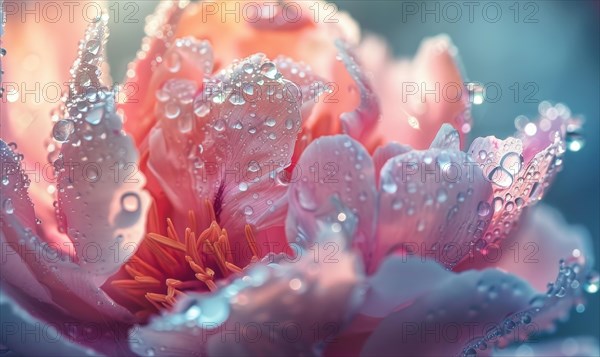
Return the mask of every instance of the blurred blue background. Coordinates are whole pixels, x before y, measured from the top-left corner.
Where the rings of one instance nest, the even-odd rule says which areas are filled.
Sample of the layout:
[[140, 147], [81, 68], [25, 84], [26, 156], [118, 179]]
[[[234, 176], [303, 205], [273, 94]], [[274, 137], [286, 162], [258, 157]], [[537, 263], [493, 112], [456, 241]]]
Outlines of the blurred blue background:
[[[582, 115], [586, 120], [584, 127], [586, 145], [578, 152], [567, 152], [564, 167], [544, 201], [560, 209], [569, 223], [584, 225], [592, 233], [597, 257], [599, 258], [600, 150], [599, 146], [600, 90], [599, 54], [600, 6], [598, 1], [526, 1], [517, 3], [512, 1], [482, 2], [475, 6], [471, 14], [464, 2], [410, 1], [364, 1], [337, 1], [337, 7], [350, 13], [360, 24], [365, 33], [374, 33], [386, 38], [395, 56], [412, 57], [424, 37], [446, 32], [458, 47], [467, 79], [484, 83], [496, 82], [502, 90], [502, 96], [495, 103], [487, 102], [473, 108], [474, 127], [470, 137], [493, 135], [503, 138], [514, 133], [514, 118], [521, 114], [532, 118], [536, 116], [538, 103], [543, 100], [566, 103], [574, 113]], [[138, 23], [112, 23], [112, 35], [108, 47], [113, 77], [116, 81], [124, 76], [127, 64], [134, 56], [143, 33], [144, 18], [156, 7], [156, 1], [139, 1], [139, 10], [133, 19], [139, 19]], [[569, 322], [560, 324], [556, 336], [583, 335], [600, 336], [600, 294], [591, 295], [585, 314], [573, 313]], [[512, 86], [516, 81], [520, 89], [517, 97]], [[535, 84], [525, 88], [530, 82]]]

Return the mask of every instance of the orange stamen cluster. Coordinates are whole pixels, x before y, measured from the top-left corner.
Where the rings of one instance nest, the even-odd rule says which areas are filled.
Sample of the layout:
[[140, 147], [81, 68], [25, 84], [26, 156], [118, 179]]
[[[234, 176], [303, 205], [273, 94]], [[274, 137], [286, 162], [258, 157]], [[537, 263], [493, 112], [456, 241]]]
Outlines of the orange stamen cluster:
[[[125, 299], [139, 318], [145, 318], [157, 311], [172, 308], [178, 297], [185, 295], [185, 291], [212, 291], [216, 289], [215, 281], [220, 278], [225, 278], [232, 274], [239, 273], [242, 269], [233, 263], [228, 232], [218, 224], [212, 204], [206, 200], [207, 221], [212, 223], [198, 235], [193, 231], [197, 225], [196, 214], [191, 210], [188, 215], [188, 226], [185, 230], [183, 239], [179, 236], [171, 219], [167, 218], [166, 235], [155, 233], [160, 231], [160, 219], [155, 205], [152, 206], [148, 223], [148, 233], [136, 253], [123, 267], [124, 274], [110, 282], [109, 294], [117, 293], [119, 298]], [[247, 225], [245, 229], [245, 237], [253, 256], [251, 262], [259, 259], [256, 241], [251, 228]]]

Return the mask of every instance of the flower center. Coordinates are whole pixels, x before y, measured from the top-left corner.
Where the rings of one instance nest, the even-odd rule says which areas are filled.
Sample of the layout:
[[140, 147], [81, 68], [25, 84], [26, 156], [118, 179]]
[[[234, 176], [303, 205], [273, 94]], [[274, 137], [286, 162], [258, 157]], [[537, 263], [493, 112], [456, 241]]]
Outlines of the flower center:
[[[135, 254], [105, 286], [107, 293], [117, 301], [134, 311], [137, 317], [143, 320], [160, 310], [172, 308], [178, 297], [185, 295], [186, 291], [204, 292], [216, 290], [216, 281], [243, 270], [233, 263], [230, 244], [226, 229], [220, 227], [215, 214], [215, 210], [210, 201], [206, 200], [207, 222], [212, 222], [198, 235], [193, 230], [197, 225], [196, 214], [191, 210], [188, 214], [188, 222], [183, 239], [178, 234], [171, 218], [166, 218], [166, 235], [154, 232], [161, 232], [160, 219], [155, 203], [153, 204], [148, 217], [148, 233]], [[258, 252], [255, 238], [249, 225], [245, 226], [245, 238], [253, 256], [251, 262], [258, 260]]]

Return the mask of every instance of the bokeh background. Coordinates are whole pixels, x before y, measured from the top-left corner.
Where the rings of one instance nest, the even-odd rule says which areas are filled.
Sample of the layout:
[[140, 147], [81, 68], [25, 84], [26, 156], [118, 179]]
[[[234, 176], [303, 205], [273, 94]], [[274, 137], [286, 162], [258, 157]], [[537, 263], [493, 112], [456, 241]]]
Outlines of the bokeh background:
[[[377, 35], [386, 39], [394, 55], [400, 57], [413, 57], [422, 38], [442, 33], [448, 34], [458, 48], [467, 79], [483, 83], [497, 83], [503, 92], [499, 100], [492, 102], [486, 101], [473, 109], [474, 125], [470, 137], [493, 135], [503, 138], [514, 133], [514, 119], [520, 114], [535, 118], [539, 101], [546, 100], [566, 103], [573, 112], [585, 118], [584, 133], [586, 140], [585, 146], [578, 152], [567, 152], [564, 167], [545, 199], [546, 203], [559, 208], [570, 224], [580, 224], [586, 227], [593, 237], [596, 257], [600, 258], [598, 241], [600, 236], [600, 129], [599, 125], [600, 111], [600, 1], [495, 1], [484, 1], [474, 8], [471, 16], [463, 1], [449, 3], [436, 1], [361, 1], [335, 1], [339, 9], [349, 12], [361, 25], [363, 32]], [[156, 7], [157, 1], [137, 1], [138, 8], [130, 23], [111, 21], [111, 36], [108, 49], [113, 78], [117, 80], [124, 77], [127, 64], [135, 55], [143, 34], [144, 18]], [[555, 337], [574, 335], [600, 336], [600, 294], [591, 295], [584, 314], [573, 313], [569, 322], [560, 324]], [[121, 1], [119, 5], [111, 4], [125, 13], [127, 1]], [[514, 82], [520, 87], [519, 95], [515, 97]], [[426, 14], [428, 8], [434, 12]]]

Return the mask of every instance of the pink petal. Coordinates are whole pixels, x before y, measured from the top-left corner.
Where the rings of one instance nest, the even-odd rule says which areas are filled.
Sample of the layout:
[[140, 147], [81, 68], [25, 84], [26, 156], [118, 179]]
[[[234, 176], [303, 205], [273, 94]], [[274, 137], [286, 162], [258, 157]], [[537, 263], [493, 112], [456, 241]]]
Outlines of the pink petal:
[[0, 139], [0, 156], [2, 183], [0, 190], [1, 195], [0, 208], [1, 225], [0, 240], [2, 255], [2, 268], [0, 275], [2, 281], [18, 287], [29, 295], [45, 302], [50, 302], [51, 298], [46, 288], [37, 282], [37, 280], [19, 255], [21, 248], [15, 241], [23, 241], [29, 237], [25, 234], [17, 237], [5, 236], [5, 226], [11, 218], [21, 226], [28, 227], [30, 231], [36, 227], [33, 205], [27, 191], [30, 181], [21, 168], [20, 157], [15, 153]]
[[376, 213], [373, 208], [377, 199], [375, 188], [374, 169], [372, 159], [362, 145], [345, 135], [323, 137], [316, 140], [307, 147], [296, 166], [293, 176], [297, 177], [289, 187], [289, 204], [286, 228], [288, 240], [309, 248], [320, 235], [333, 231], [339, 231], [340, 224], [346, 220], [357, 219], [357, 228], [354, 238], [355, 247], [361, 248], [365, 259], [368, 258], [373, 236]]
[[[348, 14], [337, 10], [334, 4], [298, 2], [258, 2], [246, 4], [232, 2], [222, 6], [206, 3], [190, 3], [177, 26], [176, 37], [189, 36], [210, 41], [215, 49], [215, 67], [220, 70], [232, 62], [259, 52], [264, 53], [270, 58], [285, 56], [297, 61], [303, 60], [310, 65], [318, 76], [331, 80], [335, 80], [330, 76], [335, 59], [336, 49], [334, 43], [335, 39], [342, 39], [352, 44], [359, 43], [359, 27]], [[269, 18], [268, 27], [254, 12], [259, 6], [274, 11], [274, 18]], [[236, 8], [245, 13], [236, 20], [226, 11]], [[296, 22], [283, 24], [279, 15], [283, 11]], [[230, 21], [223, 21], [226, 17]], [[301, 11], [295, 10], [301, 7]], [[263, 15], [269, 16], [269, 12]]]
[[42, 355], [53, 356], [80, 356], [84, 355], [97, 356], [113, 355], [124, 356], [134, 356], [127, 346], [127, 340], [135, 340], [135, 332], [129, 333], [129, 325], [109, 319], [91, 322], [64, 315], [59, 311], [7, 286], [3, 286], [0, 295], [0, 322], [3, 326], [2, 343], [6, 345], [15, 353], [34, 356]]
[[[38, 355], [57, 356], [71, 356], [76, 357], [88, 354], [89, 350], [67, 338], [60, 332], [56, 330], [56, 326], [52, 324], [48, 324], [34, 316], [29, 310], [21, 306], [22, 300], [18, 300], [10, 295], [7, 288], [3, 287], [0, 293], [0, 322], [2, 326], [2, 344], [9, 348], [11, 352], [21, 355], [34, 356]], [[94, 352], [89, 355], [96, 355]]]
[[[75, 254], [71, 245], [62, 245], [57, 242], [49, 242], [42, 239], [36, 234], [33, 207], [27, 193], [28, 177], [23, 173], [16, 155], [0, 140], [0, 150], [3, 168], [8, 174], [8, 183], [0, 187], [3, 199], [0, 214], [0, 224], [2, 231], [2, 242], [7, 244], [19, 256], [12, 256], [2, 263], [2, 272], [15, 268], [24, 269], [5, 280], [25, 292], [32, 293], [32, 297], [51, 304], [61, 310], [86, 321], [102, 321], [108, 316], [112, 319], [123, 321], [132, 318], [128, 311], [118, 306], [101, 291], [88, 274], [73, 262]], [[18, 276], [29, 280], [16, 281]]]
[[[361, 299], [358, 286], [362, 279], [360, 264], [356, 257], [345, 248], [345, 243], [335, 237], [330, 236], [319, 243], [331, 242], [341, 248], [334, 257], [335, 261], [315, 260], [311, 251], [304, 251], [293, 262], [281, 257], [272, 257], [254, 266], [213, 294], [199, 295], [192, 294], [176, 306], [175, 311], [153, 319], [150, 324], [139, 329], [140, 344], [132, 345], [132, 349], [140, 355], [151, 349], [158, 354], [181, 356], [193, 353], [206, 353], [210, 355], [272, 355], [311, 354], [322, 344], [333, 343], [335, 336], [343, 326]], [[319, 253], [326, 253], [322, 244]]]
[[360, 95], [360, 101], [357, 108], [350, 112], [345, 112], [340, 115], [340, 118], [344, 132], [355, 139], [364, 142], [376, 126], [380, 116], [380, 110], [378, 100], [372, 89], [370, 84], [365, 75], [360, 69], [356, 60], [350, 51], [347, 44], [337, 40], [336, 44], [342, 61], [348, 72], [355, 84]]
[[412, 151], [387, 161], [381, 171], [377, 242], [370, 271], [374, 271], [381, 260], [388, 254], [395, 250], [403, 251], [407, 254], [413, 254], [431, 257], [447, 267], [451, 267], [456, 264], [469, 253], [472, 244], [480, 238], [488, 225], [491, 211], [488, 203], [491, 193], [490, 185], [484, 178], [479, 168], [464, 152], [433, 148], [425, 151]]
[[[488, 333], [489, 329], [504, 325], [506, 316], [528, 308], [530, 299], [535, 293], [527, 284], [515, 277], [496, 270], [470, 271], [459, 274], [431, 267], [432, 261], [417, 261], [416, 258], [391, 257], [396, 270], [387, 268], [377, 274], [388, 274], [374, 277], [371, 282], [378, 285], [372, 288], [382, 297], [387, 297], [384, 301], [396, 301], [399, 307], [380, 323], [367, 341], [362, 350], [361, 355], [369, 356], [382, 355], [413, 356], [462, 355], [468, 343]], [[381, 285], [395, 280], [397, 272], [402, 269], [408, 269], [401, 274], [419, 276], [424, 269], [428, 284], [419, 283], [416, 288], [411, 288], [399, 283], [386, 287]], [[498, 339], [488, 340], [486, 347], [482, 346], [478, 352], [485, 353]]]
[[145, 178], [138, 170], [138, 154], [132, 139], [123, 132], [121, 118], [115, 113], [114, 92], [101, 85], [97, 72], [102, 61], [106, 24], [106, 19], [90, 26], [80, 48], [79, 58], [73, 66], [73, 80], [64, 115], [71, 117], [57, 122], [54, 129], [55, 138], [67, 142], [61, 146], [61, 156], [55, 163], [58, 173], [58, 197], [59, 225], [73, 242], [79, 267], [88, 273], [98, 276], [98, 284], [102, 284], [108, 276], [118, 270], [122, 263], [132, 255], [145, 234], [146, 215], [150, 202], [150, 196], [143, 189]]
[[[258, 54], [233, 65], [205, 84], [202, 92], [192, 101], [196, 86], [189, 81], [175, 80], [168, 82], [162, 90], [169, 99], [158, 104], [157, 111], [161, 123], [151, 132], [149, 166], [177, 210], [186, 212], [197, 206], [203, 206], [206, 199], [210, 200], [216, 208], [218, 222], [226, 228], [232, 241], [234, 259], [245, 265], [250, 257], [242, 256], [239, 247], [245, 247], [244, 225], [257, 224], [267, 215], [278, 210], [287, 189], [283, 170], [290, 165], [293, 147], [301, 125], [300, 111], [301, 99], [300, 91], [295, 84], [282, 78], [275, 65], [262, 55]], [[190, 124], [182, 130], [181, 121], [189, 120]], [[258, 242], [260, 247], [267, 242]]]
[[376, 131], [382, 142], [394, 141], [412, 146], [417, 149], [424, 149], [428, 147], [443, 123], [449, 123], [459, 131], [461, 138], [470, 130], [470, 119], [468, 97], [457, 62], [457, 50], [447, 36], [441, 35], [423, 40], [413, 61], [393, 61], [388, 58], [387, 49], [380, 41], [372, 39], [367, 41], [358, 49], [359, 57], [366, 65], [365, 71], [373, 76], [374, 91], [380, 97], [382, 117]]
[[[169, 81], [157, 92], [157, 96], [163, 99], [156, 103], [155, 111], [158, 123], [151, 131], [149, 135], [148, 148], [149, 153], [148, 166], [150, 172], [166, 195], [176, 212], [183, 216], [187, 216], [188, 209], [200, 212], [205, 202], [199, 202], [194, 191], [194, 180], [189, 171], [194, 162], [197, 148], [202, 148], [200, 140], [195, 144], [192, 130], [196, 118], [193, 114], [192, 104], [194, 96], [198, 90], [198, 84], [191, 80], [174, 79]], [[205, 176], [205, 180], [210, 180], [207, 186], [214, 185], [214, 176]], [[167, 109], [169, 113], [177, 113], [177, 118], [171, 119], [166, 117]], [[180, 132], [180, 126], [185, 126], [187, 130]]]
[[479, 164], [494, 189], [493, 202], [494, 215], [482, 242], [478, 245], [478, 249], [484, 249], [486, 244], [497, 244], [508, 237], [516, 226], [525, 207], [532, 205], [541, 199], [555, 176], [562, 168], [562, 158], [564, 154], [568, 125], [577, 126], [566, 107], [556, 106], [547, 109], [553, 119], [543, 115], [536, 123], [528, 123], [515, 136], [504, 140], [499, 140], [494, 137], [480, 138], [473, 142], [469, 151], [471, 155]]
[[411, 146], [402, 145], [395, 142], [391, 142], [383, 146], [379, 146], [375, 151], [373, 155], [373, 159], [375, 167], [375, 173], [377, 177], [377, 184], [379, 184], [379, 177], [381, 170], [385, 164], [388, 160], [394, 157], [408, 152], [412, 150]]
[[138, 145], [142, 143], [152, 127], [155, 123], [155, 118], [152, 114], [154, 109], [156, 87], [162, 86], [163, 82], [158, 82], [153, 74], [160, 68], [166, 67], [156, 60], [163, 56], [172, 43], [177, 26], [184, 9], [183, 2], [178, 0], [169, 0], [160, 2], [153, 14], [148, 20], [148, 28], [147, 35], [142, 41], [142, 47], [135, 60], [128, 66], [135, 76], [126, 78], [123, 85], [123, 90], [126, 95], [125, 99], [119, 107], [124, 113], [126, 131], [131, 134]]
[[314, 106], [318, 101], [318, 97], [322, 94], [325, 89], [325, 85], [324, 80], [314, 74], [311, 67], [303, 62], [297, 63], [290, 58], [289, 57], [279, 56], [273, 62], [276, 66], [283, 77], [299, 86], [302, 96], [302, 118], [304, 119], [308, 118]]
[[440, 128], [436, 136], [430, 145], [430, 148], [442, 149], [446, 149], [460, 151], [460, 136], [459, 132], [450, 125], [444, 122]]
[[[36, 213], [44, 230], [51, 230], [55, 225], [55, 213], [52, 204], [54, 200], [55, 183], [54, 172], [51, 162], [59, 154], [51, 137], [53, 123], [51, 119], [56, 108], [61, 102], [62, 91], [66, 83], [70, 78], [69, 71], [78, 42], [94, 11], [82, 16], [82, 12], [77, 12], [67, 21], [56, 21], [49, 16], [40, 16], [40, 10], [45, 4], [39, 1], [35, 4], [27, 1], [5, 2], [5, 28], [1, 46], [7, 50], [7, 54], [2, 59], [4, 97], [0, 102], [0, 108], [2, 141], [18, 143], [20, 153], [24, 155], [23, 169], [32, 174], [29, 191], [36, 208]], [[23, 12], [24, 9], [34, 9], [38, 5], [37, 15]], [[36, 20], [36, 15], [38, 21], [23, 21], [22, 18]]]
[[509, 273], [514, 274], [529, 282], [533, 287], [541, 293], [547, 291], [547, 284], [553, 282], [556, 276], [556, 267], [561, 259], [574, 259], [587, 266], [594, 266], [593, 247], [589, 234], [583, 227], [568, 225], [559, 211], [547, 206], [541, 205], [533, 208], [524, 215], [522, 226], [501, 245], [490, 246], [485, 256], [477, 252], [468, 258], [455, 268], [459, 271], [469, 269], [483, 269], [489, 267], [496, 267]]

